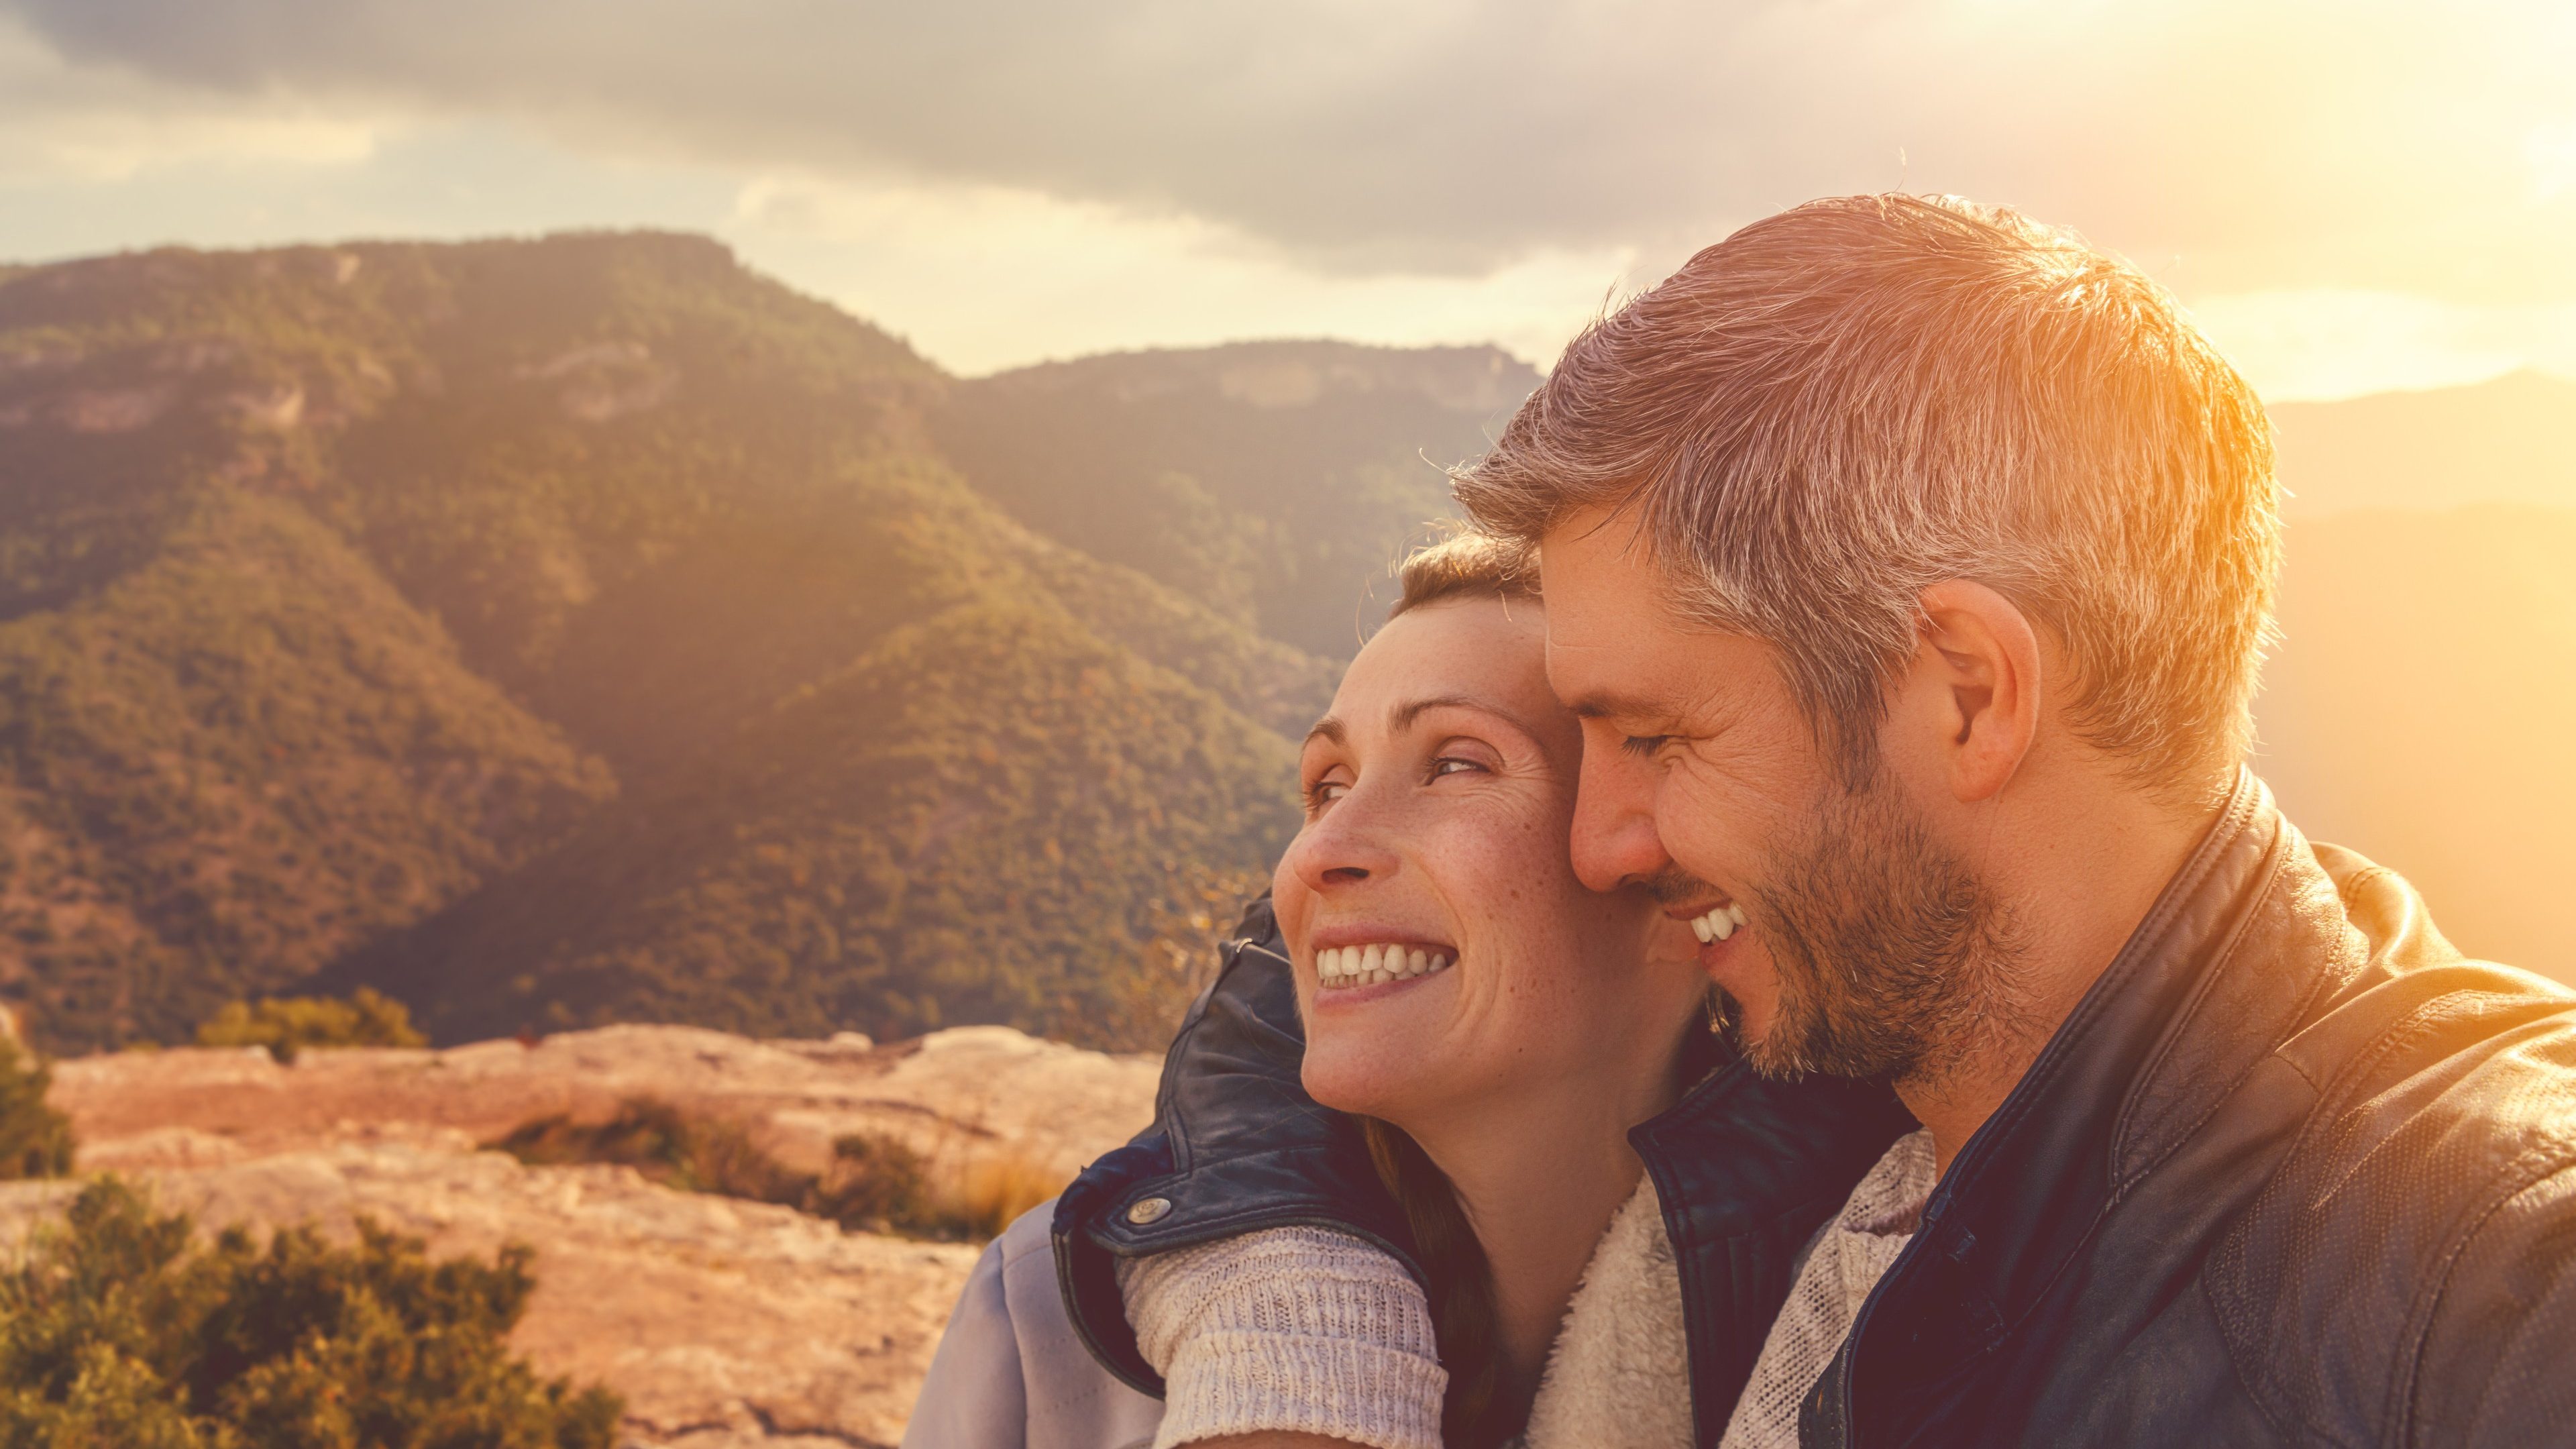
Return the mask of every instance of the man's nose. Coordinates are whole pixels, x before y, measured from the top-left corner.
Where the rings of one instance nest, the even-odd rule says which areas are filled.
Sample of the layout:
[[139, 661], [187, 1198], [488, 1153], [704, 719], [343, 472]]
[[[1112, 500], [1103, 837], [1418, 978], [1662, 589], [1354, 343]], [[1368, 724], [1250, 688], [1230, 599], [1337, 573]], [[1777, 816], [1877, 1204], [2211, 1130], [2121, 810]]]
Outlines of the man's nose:
[[1654, 783], [1646, 771], [1608, 751], [1596, 749], [1587, 741], [1575, 806], [1571, 844], [1572, 863], [1578, 878], [1590, 889], [1605, 892], [1658, 875], [1671, 863], [1655, 827], [1653, 811]]

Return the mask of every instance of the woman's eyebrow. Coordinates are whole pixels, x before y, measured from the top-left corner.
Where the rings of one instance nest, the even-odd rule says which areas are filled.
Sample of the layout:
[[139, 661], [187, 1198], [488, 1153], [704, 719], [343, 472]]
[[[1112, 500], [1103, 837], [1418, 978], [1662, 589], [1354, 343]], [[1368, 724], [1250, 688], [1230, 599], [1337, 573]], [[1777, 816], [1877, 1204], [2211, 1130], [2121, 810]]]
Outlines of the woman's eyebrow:
[[1347, 746], [1347, 728], [1338, 717], [1328, 715], [1319, 719], [1306, 734], [1304, 742], [1309, 743], [1320, 738], [1339, 746]]
[[1462, 695], [1444, 695], [1405, 702], [1391, 707], [1389, 715], [1391, 728], [1395, 733], [1407, 730], [1425, 713], [1438, 708], [1464, 708], [1499, 717], [1516, 724], [1517, 720], [1508, 713], [1485, 701]]

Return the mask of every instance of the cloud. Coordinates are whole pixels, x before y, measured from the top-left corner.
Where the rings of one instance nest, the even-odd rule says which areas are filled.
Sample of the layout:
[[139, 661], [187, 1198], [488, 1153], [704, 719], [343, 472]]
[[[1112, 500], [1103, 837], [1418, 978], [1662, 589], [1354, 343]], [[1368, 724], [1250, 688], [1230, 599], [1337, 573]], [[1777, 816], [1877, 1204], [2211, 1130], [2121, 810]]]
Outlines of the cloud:
[[363, 160], [375, 151], [383, 130], [381, 121], [287, 97], [251, 98], [222, 94], [187, 97], [148, 79], [120, 72], [69, 69], [23, 31], [0, 21], [0, 181], [115, 181], [149, 168], [211, 158], [329, 164]]
[[948, 0], [936, 5], [783, 0], [0, 0], [61, 55], [193, 94], [502, 117], [598, 154], [800, 172], [847, 187], [950, 185], [1040, 196], [1146, 219], [1190, 217], [1311, 270], [1479, 275], [1537, 257], [1629, 251], [1667, 265], [1738, 222], [1815, 194], [1894, 187], [1958, 190], [2076, 225], [2191, 292], [2322, 286], [2436, 293], [2481, 303], [2543, 287], [2576, 298], [2556, 254], [2576, 215], [2576, 188], [2536, 185], [2530, 138], [2575, 124], [2576, 19], [2554, 0], [2443, 5], [2367, 0], [2330, 6], [2182, 0], [2147, 7], [2094, 0], [1423, 0], [1407, 5], [1340, 0]]
[[946, 185], [845, 185], [809, 175], [764, 174], [747, 182], [718, 232], [754, 264], [779, 272], [910, 338], [944, 365], [969, 373], [1123, 347], [1204, 345], [1253, 337], [1322, 336], [1393, 345], [1494, 342], [1533, 361], [1549, 361], [1615, 288], [1637, 281], [1631, 254], [1544, 249], [1481, 273], [1332, 274], [1304, 268], [1274, 247], [1219, 224], [1182, 213], [1148, 215], [1011, 188]]

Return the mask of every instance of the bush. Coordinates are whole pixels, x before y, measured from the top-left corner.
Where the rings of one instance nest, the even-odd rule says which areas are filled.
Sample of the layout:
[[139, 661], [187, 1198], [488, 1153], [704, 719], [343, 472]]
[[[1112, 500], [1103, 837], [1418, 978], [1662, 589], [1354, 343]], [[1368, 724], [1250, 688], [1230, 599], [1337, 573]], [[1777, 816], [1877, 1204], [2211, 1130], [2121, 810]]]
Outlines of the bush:
[[734, 1123], [689, 1117], [673, 1105], [646, 1096], [626, 1099], [607, 1122], [585, 1125], [562, 1113], [526, 1122], [492, 1145], [532, 1165], [604, 1163], [628, 1166], [651, 1181], [686, 1190], [796, 1205], [812, 1180], [781, 1165]]
[[308, 1227], [280, 1230], [262, 1247], [236, 1228], [201, 1246], [186, 1214], [157, 1215], [134, 1189], [110, 1176], [85, 1187], [60, 1224], [38, 1234], [23, 1265], [0, 1277], [0, 1443], [32, 1449], [532, 1449], [609, 1449], [624, 1405], [614, 1393], [539, 1377], [505, 1345], [533, 1290], [529, 1250], [513, 1244], [488, 1263], [467, 1257], [431, 1263], [421, 1242], [361, 1221], [356, 1245], [336, 1246]]
[[417, 1047], [426, 1045], [426, 1038], [411, 1025], [408, 1007], [367, 987], [359, 987], [351, 998], [313, 997], [271, 998], [251, 1003], [237, 1000], [226, 1004], [215, 1017], [199, 1027], [196, 1039], [201, 1046], [264, 1046], [280, 1064], [292, 1064], [300, 1048], [356, 1046]]
[[982, 1225], [949, 1210], [932, 1192], [925, 1159], [907, 1145], [884, 1137], [853, 1134], [835, 1139], [832, 1168], [816, 1183], [805, 1210], [831, 1219], [847, 1228], [944, 1238], [991, 1237], [992, 1232], [976, 1232]]
[[50, 1084], [50, 1069], [11, 1040], [0, 1036], [0, 1179], [58, 1177], [70, 1171], [75, 1143], [68, 1119], [44, 1101]]
[[655, 1182], [684, 1190], [708, 1192], [782, 1205], [833, 1221], [845, 1228], [953, 1241], [989, 1239], [1022, 1211], [1051, 1195], [1062, 1185], [1020, 1164], [974, 1174], [954, 1198], [934, 1192], [925, 1158], [904, 1143], [870, 1134], [837, 1138], [833, 1164], [822, 1175], [799, 1172], [778, 1161], [737, 1124], [692, 1116], [667, 1102], [641, 1097], [626, 1099], [606, 1122], [585, 1124], [561, 1113], [531, 1120], [490, 1145], [533, 1165], [600, 1163], [624, 1165]]

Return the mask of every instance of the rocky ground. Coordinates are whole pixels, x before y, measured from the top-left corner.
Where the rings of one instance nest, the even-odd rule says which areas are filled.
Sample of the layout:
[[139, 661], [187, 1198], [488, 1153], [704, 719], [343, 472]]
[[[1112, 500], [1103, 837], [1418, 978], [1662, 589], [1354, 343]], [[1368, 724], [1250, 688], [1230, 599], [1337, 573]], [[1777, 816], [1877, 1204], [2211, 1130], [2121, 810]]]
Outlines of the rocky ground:
[[[362, 1213], [429, 1240], [434, 1251], [487, 1253], [510, 1239], [534, 1245], [541, 1286], [515, 1340], [543, 1371], [608, 1383], [628, 1398], [627, 1443], [637, 1449], [882, 1445], [898, 1440], [942, 1324], [978, 1249], [849, 1232], [781, 1207], [663, 1189], [620, 1167], [530, 1167], [479, 1146], [536, 1115], [606, 1116], [620, 1098], [643, 1093], [744, 1124], [786, 1162], [819, 1168], [836, 1136], [856, 1130], [900, 1137], [925, 1152], [950, 1191], [1037, 1196], [1150, 1118], [1156, 1063], [1075, 1050], [1003, 1028], [964, 1028], [881, 1048], [853, 1035], [824, 1042], [761, 1042], [693, 1028], [630, 1026], [435, 1051], [315, 1050], [282, 1067], [257, 1048], [126, 1053], [57, 1063], [52, 1101], [74, 1119], [84, 1172], [114, 1170], [148, 1181], [162, 1204], [192, 1209], [206, 1226], [317, 1221], [340, 1230]], [[0, 1184], [0, 1242], [13, 1241], [58, 1206], [71, 1184]]]

